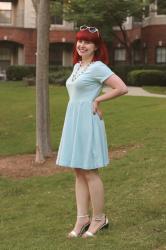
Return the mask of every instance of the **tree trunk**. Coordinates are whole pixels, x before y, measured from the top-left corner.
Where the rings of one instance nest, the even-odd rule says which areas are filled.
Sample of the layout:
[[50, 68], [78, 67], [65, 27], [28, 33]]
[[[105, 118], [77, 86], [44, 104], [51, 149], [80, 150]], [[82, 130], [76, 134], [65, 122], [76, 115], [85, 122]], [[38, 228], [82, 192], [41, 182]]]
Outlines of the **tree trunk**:
[[50, 25], [49, 10], [50, 0], [40, 0], [37, 18], [37, 50], [36, 73], [36, 162], [40, 163], [44, 162], [46, 158], [52, 155], [52, 152], [50, 142], [50, 125], [49, 102], [49, 91], [48, 78], [49, 56], [49, 29]]
[[116, 34], [116, 32], [111, 31], [111, 33], [115, 38], [116, 39], [125, 47], [127, 54], [127, 58], [128, 64], [133, 64], [132, 57], [132, 52], [130, 44], [128, 35], [126, 30], [124, 30], [121, 24], [116, 21], [120, 29], [122, 34], [122, 38]]
[[32, 0], [33, 5], [36, 12], [37, 14], [38, 12], [38, 11], [40, 0]]
[[126, 49], [128, 62], [130, 64], [132, 64], [132, 54], [130, 46], [130, 43], [128, 35], [127, 30], [126, 30], [122, 27], [124, 26], [119, 24], [120, 30], [121, 30], [124, 42], [124, 45]]

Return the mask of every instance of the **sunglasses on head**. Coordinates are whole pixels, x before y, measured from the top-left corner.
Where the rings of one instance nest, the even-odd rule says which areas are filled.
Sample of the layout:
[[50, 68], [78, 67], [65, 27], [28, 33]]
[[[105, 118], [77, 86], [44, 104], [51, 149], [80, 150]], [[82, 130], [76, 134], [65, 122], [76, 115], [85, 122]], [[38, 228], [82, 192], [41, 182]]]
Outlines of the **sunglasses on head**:
[[88, 30], [90, 33], [95, 33], [96, 31], [99, 38], [99, 30], [95, 27], [85, 25], [81, 25], [83, 26], [80, 26], [80, 31]]
[[83, 25], [81, 26], [80, 27], [80, 31], [85, 30], [87, 30], [92, 33], [99, 32], [99, 31], [96, 27], [86, 26], [88, 25]]

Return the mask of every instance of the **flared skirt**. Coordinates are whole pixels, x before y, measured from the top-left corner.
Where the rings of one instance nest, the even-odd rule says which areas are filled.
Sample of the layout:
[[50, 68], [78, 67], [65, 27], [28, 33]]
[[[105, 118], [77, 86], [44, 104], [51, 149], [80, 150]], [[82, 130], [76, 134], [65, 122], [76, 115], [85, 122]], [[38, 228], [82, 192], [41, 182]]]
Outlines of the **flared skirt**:
[[92, 102], [90, 101], [85, 101], [79, 102], [69, 101], [67, 108], [61, 137], [56, 163], [58, 165], [66, 167], [86, 169], [94, 169], [106, 166], [109, 164], [109, 158], [108, 151], [107, 140], [104, 121], [100, 119], [97, 113], [93, 115]]

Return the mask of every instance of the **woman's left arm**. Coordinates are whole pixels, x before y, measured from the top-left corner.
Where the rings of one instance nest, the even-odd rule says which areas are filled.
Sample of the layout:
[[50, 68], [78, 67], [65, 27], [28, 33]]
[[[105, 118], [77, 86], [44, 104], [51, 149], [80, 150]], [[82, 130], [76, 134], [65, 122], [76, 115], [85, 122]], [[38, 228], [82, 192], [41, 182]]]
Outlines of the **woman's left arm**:
[[102, 114], [100, 108], [99, 110], [99, 106], [100, 102], [115, 98], [117, 97], [125, 94], [128, 93], [128, 89], [126, 85], [122, 80], [122, 79], [115, 74], [114, 74], [107, 79], [106, 79], [104, 83], [112, 88], [113, 89], [109, 91], [104, 94], [101, 95], [96, 98], [93, 103], [93, 112], [96, 113], [96, 111], [99, 115], [101, 119], [102, 118]]
[[114, 74], [111, 76], [107, 79], [106, 79], [104, 83], [108, 86], [109, 86], [113, 89], [110, 91], [109, 91], [106, 93], [97, 97], [95, 100], [96, 102], [100, 102], [115, 98], [116, 97], [123, 95], [127, 93], [128, 93], [128, 89], [126, 85], [122, 80], [122, 79], [115, 74]]

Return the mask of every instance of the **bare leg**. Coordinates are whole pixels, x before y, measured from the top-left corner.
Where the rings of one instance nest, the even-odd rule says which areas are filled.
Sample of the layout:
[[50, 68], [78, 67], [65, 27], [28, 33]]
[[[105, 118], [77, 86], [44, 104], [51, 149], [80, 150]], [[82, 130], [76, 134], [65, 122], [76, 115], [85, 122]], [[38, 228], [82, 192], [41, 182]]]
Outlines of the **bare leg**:
[[[83, 226], [89, 222], [89, 218], [88, 213], [89, 211], [90, 197], [88, 185], [86, 179], [84, 175], [84, 171], [80, 169], [75, 169], [76, 177], [75, 189], [76, 195], [77, 213], [77, 220], [75, 226], [73, 230], [76, 234], [79, 234], [80, 231]], [[83, 216], [84, 217], [79, 217], [79, 216]], [[70, 234], [69, 232], [69, 236], [70, 238]]]
[[[100, 177], [97, 169], [95, 170], [89, 170], [85, 171], [85, 177], [87, 181], [89, 189], [90, 197], [92, 205], [93, 214], [91, 223], [89, 228], [88, 231], [95, 233], [98, 228], [105, 222], [104, 211], [104, 190], [102, 181]], [[95, 218], [99, 218], [101, 220], [95, 220]]]
[[77, 211], [77, 215], [84, 215], [88, 214], [89, 210], [90, 201], [90, 197], [88, 185], [86, 179], [84, 175], [84, 170], [78, 169], [74, 171], [76, 172], [76, 178], [75, 189], [76, 195]]

